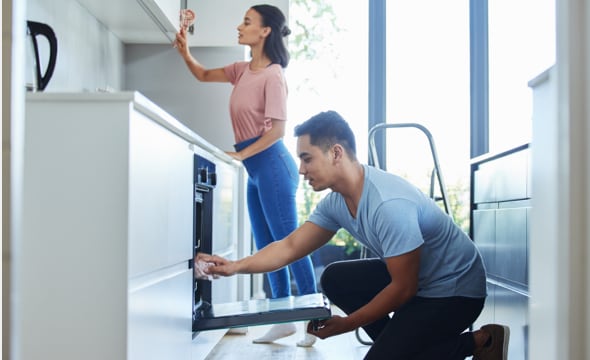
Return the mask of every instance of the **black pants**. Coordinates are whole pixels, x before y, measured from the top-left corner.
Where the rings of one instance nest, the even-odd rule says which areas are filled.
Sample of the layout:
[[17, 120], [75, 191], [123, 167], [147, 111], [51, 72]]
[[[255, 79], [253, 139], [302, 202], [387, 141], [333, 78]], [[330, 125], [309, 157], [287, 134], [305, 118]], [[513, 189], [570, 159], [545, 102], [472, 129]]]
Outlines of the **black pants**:
[[[408, 359], [441, 360], [449, 360], [462, 359], [473, 354], [474, 342], [472, 332], [464, 332], [477, 318], [482, 311], [485, 299], [461, 297], [427, 298], [416, 296], [397, 310], [391, 318], [387, 316], [362, 328], [375, 342], [364, 359], [387, 359], [404, 360]], [[365, 305], [390, 282], [391, 278], [384, 263], [377, 259], [363, 259], [357, 260], [336, 262], [329, 265], [324, 271], [321, 278], [321, 284], [323, 291], [330, 301], [348, 314]]]

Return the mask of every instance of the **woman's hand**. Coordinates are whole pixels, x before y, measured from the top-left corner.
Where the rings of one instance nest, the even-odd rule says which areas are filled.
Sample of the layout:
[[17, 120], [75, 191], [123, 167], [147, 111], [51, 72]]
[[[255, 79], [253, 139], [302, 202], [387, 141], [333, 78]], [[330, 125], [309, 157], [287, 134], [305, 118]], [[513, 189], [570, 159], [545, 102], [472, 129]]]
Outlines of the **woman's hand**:
[[235, 152], [227, 151], [225, 153], [234, 159], [239, 161], [243, 161], [244, 160], [240, 153], [239, 152]]
[[313, 335], [322, 339], [348, 332], [354, 330], [350, 325], [346, 317], [342, 317], [337, 315], [333, 315], [330, 319], [324, 320], [319, 320], [319, 328], [316, 330], [314, 330], [312, 322], [308, 322], [307, 332]]
[[174, 43], [174, 47], [177, 48], [177, 49], [181, 56], [185, 59], [190, 56], [189, 48], [188, 46], [186, 34], [186, 29], [182, 27], [178, 33], [176, 33], [176, 37]]

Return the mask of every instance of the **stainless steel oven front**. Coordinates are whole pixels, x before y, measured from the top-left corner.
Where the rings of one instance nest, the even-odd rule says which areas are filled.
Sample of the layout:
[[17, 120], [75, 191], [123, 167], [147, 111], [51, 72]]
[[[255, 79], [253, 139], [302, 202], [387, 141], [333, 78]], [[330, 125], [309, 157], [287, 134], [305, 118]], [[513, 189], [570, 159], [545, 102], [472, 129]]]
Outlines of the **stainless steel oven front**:
[[[330, 304], [322, 294], [314, 294], [275, 299], [259, 299], [228, 303], [218, 303], [212, 297], [212, 287], [211, 280], [197, 279], [193, 274], [193, 299], [192, 303], [193, 321], [192, 329], [194, 338], [200, 331], [294, 321], [325, 319], [331, 315]], [[193, 257], [201, 252], [210, 254], [214, 246], [213, 219], [215, 215], [214, 200], [217, 182], [216, 164], [203, 156], [195, 154], [194, 159], [194, 216]], [[194, 264], [192, 259], [188, 265], [194, 269]]]

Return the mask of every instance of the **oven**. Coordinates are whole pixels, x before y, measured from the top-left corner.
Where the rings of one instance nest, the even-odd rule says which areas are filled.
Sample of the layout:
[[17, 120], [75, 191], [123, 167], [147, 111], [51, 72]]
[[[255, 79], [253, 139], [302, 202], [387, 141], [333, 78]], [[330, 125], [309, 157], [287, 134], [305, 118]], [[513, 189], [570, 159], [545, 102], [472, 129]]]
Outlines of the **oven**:
[[[212, 285], [213, 280], [197, 279], [193, 271], [192, 292], [192, 325], [193, 337], [197, 336], [200, 331], [284, 322], [323, 319], [331, 317], [330, 304], [322, 294], [315, 294], [277, 299], [264, 299], [250, 300], [226, 303], [221, 303], [213, 298]], [[194, 199], [193, 210], [194, 217], [193, 226], [193, 257], [200, 252], [211, 254], [214, 249], [215, 233], [214, 222], [215, 210], [215, 196], [224, 196], [217, 191], [228, 191], [222, 186], [216, 189], [217, 180], [216, 164], [211, 159], [196, 153], [194, 159], [193, 177], [194, 187], [193, 195]], [[224, 236], [226, 232], [218, 228], [218, 235]], [[188, 267], [195, 268], [192, 258]], [[221, 185], [225, 179], [220, 179]], [[219, 239], [220, 242], [228, 239]]]
[[[212, 253], [213, 211], [213, 192], [217, 182], [216, 175], [216, 167], [213, 162], [199, 155], [194, 154], [194, 163], [193, 180], [194, 186], [194, 197], [193, 212], [194, 216], [193, 229], [193, 259], [199, 252]], [[193, 288], [192, 292], [193, 298], [193, 332], [198, 331], [199, 320], [204, 317], [211, 316], [212, 292], [212, 285], [210, 280], [198, 279], [193, 275]]]

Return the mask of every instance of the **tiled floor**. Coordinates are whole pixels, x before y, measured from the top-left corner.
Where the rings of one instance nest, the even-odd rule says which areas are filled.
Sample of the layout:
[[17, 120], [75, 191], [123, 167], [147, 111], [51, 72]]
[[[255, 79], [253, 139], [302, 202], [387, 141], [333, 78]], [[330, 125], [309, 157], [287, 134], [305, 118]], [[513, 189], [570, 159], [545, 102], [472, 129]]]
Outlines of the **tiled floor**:
[[[225, 335], [222, 339], [209, 354], [205, 360], [281, 360], [285, 359], [294, 360], [357, 360], [362, 359], [370, 347], [362, 344], [357, 339], [354, 332], [344, 334], [323, 340], [318, 339], [314, 346], [309, 348], [303, 348], [296, 346], [296, 342], [302, 338], [304, 323], [297, 323], [298, 331], [295, 335], [278, 340], [272, 344], [253, 344], [252, 340], [265, 334], [271, 325], [249, 327], [246, 335]], [[365, 334], [364, 339], [368, 339]]]

